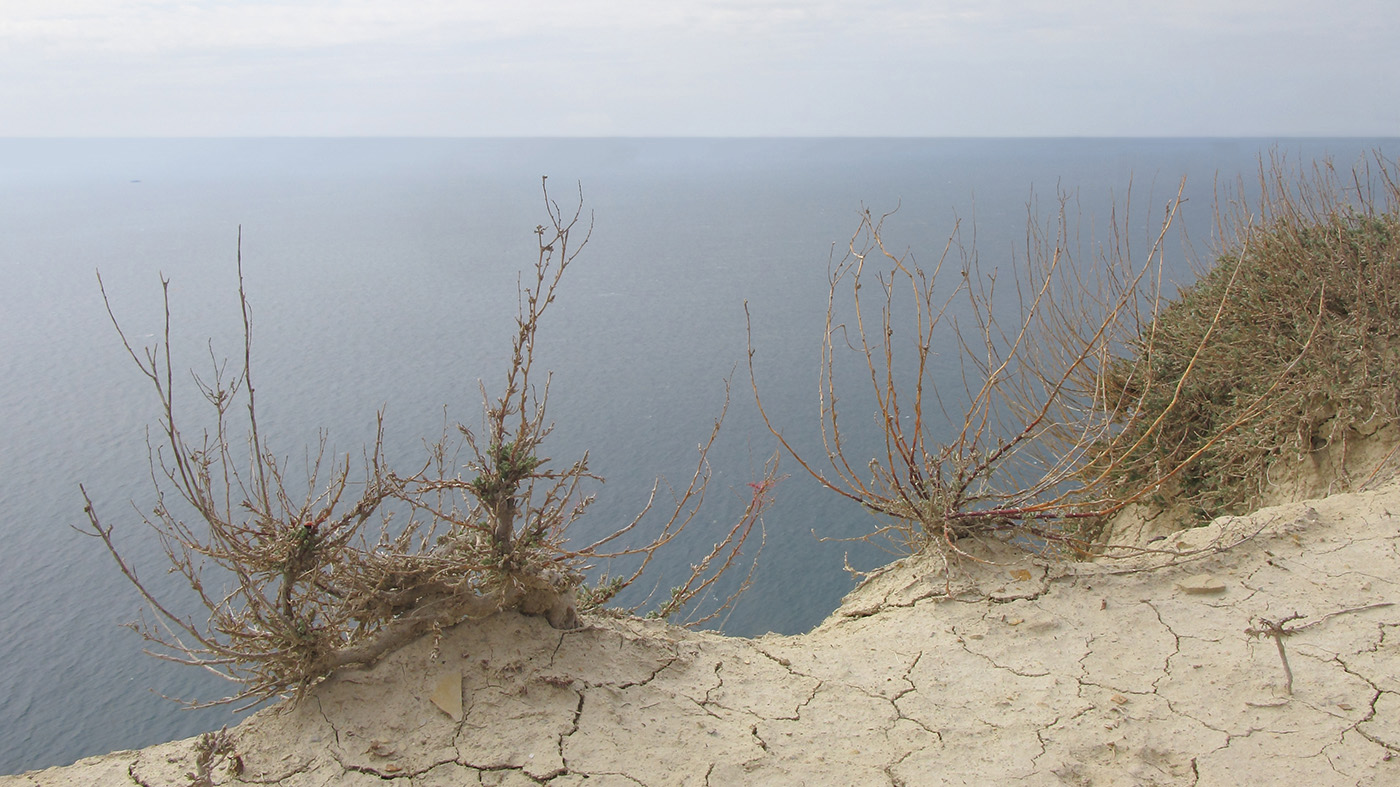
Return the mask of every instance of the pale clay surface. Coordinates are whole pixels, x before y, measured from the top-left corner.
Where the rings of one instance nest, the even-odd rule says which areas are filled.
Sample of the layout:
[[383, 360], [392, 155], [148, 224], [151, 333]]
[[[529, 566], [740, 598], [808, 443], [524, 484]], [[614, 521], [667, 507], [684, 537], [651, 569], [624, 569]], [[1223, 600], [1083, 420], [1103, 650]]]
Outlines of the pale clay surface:
[[[1128, 570], [1167, 558], [1049, 567], [1024, 556], [996, 555], [998, 565], [962, 564], [947, 582], [938, 557], [907, 558], [870, 578], [821, 626], [806, 635], [748, 640], [684, 631], [660, 623], [593, 617], [581, 631], [555, 631], [542, 619], [509, 614], [463, 625], [394, 653], [371, 670], [347, 670], [323, 682], [302, 703], [264, 710], [230, 732], [244, 769], [234, 777], [224, 761], [211, 772], [212, 784], [349, 785], [584, 785], [1240, 785], [1245, 784], [1400, 785], [1400, 604], [1347, 611], [1400, 599], [1400, 485], [1286, 505], [1173, 535], [1153, 546], [1183, 550], [1248, 539], [1225, 551], [1149, 571]], [[0, 779], [0, 787], [191, 785], [196, 738]], [[1259, 616], [1275, 621], [1296, 612], [1304, 616], [1287, 627], [1310, 626], [1283, 640], [1294, 680], [1290, 697], [1275, 642], [1245, 635]], [[431, 700], [453, 674], [462, 677], [460, 721]]]

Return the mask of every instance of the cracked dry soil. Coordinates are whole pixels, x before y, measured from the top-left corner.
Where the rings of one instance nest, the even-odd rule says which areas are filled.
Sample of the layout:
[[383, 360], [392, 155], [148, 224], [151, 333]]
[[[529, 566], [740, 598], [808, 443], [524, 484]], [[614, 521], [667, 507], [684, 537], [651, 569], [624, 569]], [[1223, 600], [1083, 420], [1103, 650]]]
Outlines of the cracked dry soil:
[[[1400, 784], [1400, 604], [1400, 519], [1400, 485], [1283, 506], [1172, 535], [1164, 546], [1180, 551], [1205, 550], [1189, 561], [1161, 555], [1111, 563], [1047, 566], [1023, 554], [988, 550], [992, 565], [964, 564], [948, 579], [937, 557], [909, 557], [871, 576], [824, 624], [806, 635], [736, 639], [632, 619], [596, 617], [581, 631], [555, 632], [543, 620], [504, 613], [410, 645], [368, 670], [345, 670], [317, 686], [304, 701], [265, 709], [230, 732], [235, 755], [216, 762], [209, 775], [213, 785], [272, 784], [302, 787], [396, 783], [409, 787], [460, 785], [825, 785], [1062, 784], [1079, 785]], [[0, 779], [0, 787], [191, 785], [197, 738]], [[1290, 696], [1275, 640], [1245, 634], [1254, 619], [1281, 620], [1298, 612], [1284, 644], [1294, 680]], [[460, 718], [429, 700], [445, 676], [461, 676]]]

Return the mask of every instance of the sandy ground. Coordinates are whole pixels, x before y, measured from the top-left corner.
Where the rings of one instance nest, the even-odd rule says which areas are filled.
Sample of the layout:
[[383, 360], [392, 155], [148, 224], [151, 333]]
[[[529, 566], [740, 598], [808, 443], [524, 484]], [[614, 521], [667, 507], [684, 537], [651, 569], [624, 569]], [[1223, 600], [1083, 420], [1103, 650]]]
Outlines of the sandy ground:
[[[217, 784], [380, 785], [390, 778], [408, 787], [459, 785], [825, 785], [1060, 784], [1083, 785], [1400, 785], [1400, 602], [1400, 498], [1400, 485], [1282, 506], [1169, 536], [1153, 546], [1196, 554], [1190, 560], [1161, 554], [1094, 565], [1046, 565], [1023, 555], [988, 553], [997, 563], [956, 565], [949, 580], [938, 557], [907, 558], [870, 578], [822, 626], [804, 636], [734, 639], [630, 619], [594, 618], [581, 630], [559, 633], [539, 620], [506, 613], [412, 644], [370, 669], [335, 674], [301, 702], [264, 710], [228, 733], [233, 750], [205, 767], [210, 780], [198, 781], [197, 738], [87, 759], [70, 766], [0, 778], [0, 787]], [[1281, 625], [1293, 693], [1274, 638], [1246, 634], [1296, 613], [1302, 616]]]

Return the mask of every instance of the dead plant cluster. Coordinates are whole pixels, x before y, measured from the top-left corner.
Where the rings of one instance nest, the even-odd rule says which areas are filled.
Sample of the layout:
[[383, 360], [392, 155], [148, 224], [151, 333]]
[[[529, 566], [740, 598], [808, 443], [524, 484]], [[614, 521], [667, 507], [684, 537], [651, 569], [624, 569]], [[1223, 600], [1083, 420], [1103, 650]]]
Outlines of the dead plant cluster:
[[[968, 536], [1000, 538], [1033, 549], [1083, 556], [1106, 551], [1095, 539], [1106, 521], [1129, 505], [1183, 493], [1204, 510], [1222, 514], [1260, 483], [1268, 457], [1288, 447], [1304, 450], [1362, 421], [1396, 417], [1400, 274], [1394, 167], [1377, 158], [1381, 173], [1359, 172], [1347, 189], [1330, 167], [1320, 167], [1315, 179], [1296, 184], [1278, 163], [1261, 173], [1263, 209], [1256, 217], [1244, 206], [1219, 220], [1232, 241], [1197, 285], [1174, 298], [1164, 272], [1183, 192], [1168, 203], [1144, 250], [1128, 240], [1129, 216], [1112, 216], [1110, 235], [1083, 254], [1064, 194], [1052, 221], [1041, 225], [1031, 209], [1024, 255], [1006, 271], [985, 267], [955, 226], [944, 249], [927, 262], [888, 243], [885, 217], [865, 211], [843, 257], [833, 259], [818, 390], [822, 451], [803, 450], [768, 416], [751, 345], [749, 372], [765, 422], [790, 455], [820, 484], [875, 514], [879, 523], [867, 537], [888, 537], [907, 550], [934, 549], [947, 556], [968, 554], [958, 543]], [[954, 355], [962, 366], [962, 390], [948, 390], [944, 359]], [[880, 447], [868, 449], [871, 426]], [[1376, 181], [1388, 208], [1379, 210]]]
[[[1145, 248], [1133, 249], [1128, 215], [1112, 217], [1110, 236], [1083, 250], [1064, 194], [1051, 221], [1028, 220], [1025, 250], [1006, 271], [984, 265], [955, 225], [945, 247], [927, 263], [887, 242], [886, 216], [865, 212], [842, 257], [833, 256], [818, 386], [820, 452], [788, 439], [765, 406], [753, 344], [749, 351], [750, 382], [764, 422], [789, 455], [822, 486], [865, 507], [879, 522], [868, 537], [890, 539], [904, 549], [968, 556], [963, 538], [992, 538], [1063, 555], [1124, 554], [1097, 541], [1104, 523], [1130, 505], [1184, 502], [1209, 516], [1236, 511], [1256, 498], [1274, 458], [1336, 442], [1366, 425], [1400, 420], [1400, 188], [1394, 164], [1379, 157], [1346, 181], [1328, 164], [1304, 178], [1276, 160], [1260, 168], [1260, 203], [1216, 211], [1221, 249], [1196, 283], [1177, 294], [1165, 276], [1183, 190], [1167, 204]], [[380, 455], [383, 427], [355, 473], [349, 457], [328, 457], [324, 437], [298, 482], [259, 431], [252, 373], [252, 323], [238, 265], [245, 345], [237, 374], [219, 364], [196, 384], [215, 426], [192, 437], [177, 421], [168, 300], [163, 341], [141, 352], [121, 338], [159, 397], [161, 422], [149, 449], [157, 504], [142, 516], [209, 615], [202, 623], [177, 614], [148, 591], [87, 499], [88, 523], [156, 614], [137, 628], [169, 659], [211, 669], [241, 686], [224, 701], [264, 699], [302, 687], [344, 665], [365, 664], [425, 633], [506, 608], [546, 616], [556, 628], [578, 626], [580, 609], [606, 603], [639, 578], [655, 554], [695, 519], [710, 477], [705, 459], [724, 414], [700, 449], [697, 468], [655, 533], [636, 546], [638, 525], [652, 507], [595, 544], [574, 546], [566, 532], [590, 505], [588, 456], [561, 465], [545, 456], [549, 376], [534, 367], [538, 325], [591, 230], [579, 208], [567, 215], [544, 193], [550, 224], [537, 227], [538, 259], [522, 285], [510, 364], [500, 390], [482, 389], [480, 424], [448, 431], [413, 470], [390, 469]], [[688, 612], [737, 563], [778, 482], [776, 458], [766, 466], [743, 513], [653, 614]], [[631, 557], [631, 570], [583, 585], [589, 566]], [[949, 358], [959, 363], [962, 386], [946, 386]]]
[[[238, 684], [237, 690], [218, 702], [258, 701], [303, 688], [340, 667], [373, 663], [387, 652], [429, 632], [506, 609], [545, 616], [555, 628], [577, 627], [580, 610], [605, 603], [639, 578], [653, 556], [694, 520], [710, 477], [706, 459], [724, 413], [700, 449], [696, 471], [649, 537], [632, 536], [652, 507], [657, 488], [636, 519], [586, 547], [570, 543], [566, 533], [594, 499], [584, 488], [594, 480], [586, 455], [563, 465], [542, 454], [552, 427], [546, 416], [550, 377], [534, 365], [540, 320], [555, 300], [563, 275], [589, 240], [591, 219], [584, 224], [582, 194], [573, 213], [564, 212], [544, 191], [549, 224], [537, 227], [538, 258], [521, 286], [510, 364], [498, 391], [481, 384], [482, 414], [478, 426], [458, 426], [433, 443], [421, 464], [407, 471], [389, 467], [382, 456], [383, 416], [376, 441], [359, 462], [329, 455], [324, 435], [303, 469], [293, 474], [259, 428], [253, 372], [252, 323], [239, 253], [238, 270], [244, 341], [240, 368], [232, 375], [217, 361], [211, 374], [194, 378], [213, 426], [197, 432], [184, 428], [182, 393], [175, 382], [167, 279], [164, 335], [157, 345], [139, 350], [131, 345], [108, 304], [108, 311], [132, 359], [155, 388], [162, 418], [148, 451], [157, 502], [140, 513], [159, 538], [173, 571], [181, 575], [209, 615], [202, 621], [181, 614], [149, 591], [119, 548], [113, 526], [103, 524], [84, 490], [88, 524], [153, 611], [153, 618], [135, 625], [162, 658], [206, 668]], [[777, 467], [770, 463], [742, 514], [656, 614], [690, 613], [695, 623], [709, 618], [691, 603], [712, 589], [718, 576], [739, 563], [742, 549], [770, 501]], [[600, 562], [631, 558], [629, 571], [584, 587], [585, 571]]]

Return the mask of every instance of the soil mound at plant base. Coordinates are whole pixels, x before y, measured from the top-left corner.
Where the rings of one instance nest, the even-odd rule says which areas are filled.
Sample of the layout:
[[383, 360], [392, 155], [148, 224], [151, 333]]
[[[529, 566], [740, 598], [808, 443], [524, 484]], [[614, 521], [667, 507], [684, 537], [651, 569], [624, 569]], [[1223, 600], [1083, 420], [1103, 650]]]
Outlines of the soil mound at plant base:
[[[985, 553], [997, 563], [954, 565], [950, 576], [936, 555], [909, 557], [871, 576], [824, 624], [806, 635], [735, 639], [638, 620], [592, 617], [580, 631], [556, 631], [539, 619], [505, 613], [424, 638], [367, 669], [343, 669], [300, 701], [263, 710], [220, 739], [194, 738], [0, 779], [0, 787], [211, 784], [378, 785], [392, 777], [414, 787], [441, 785], [964, 784], [1240, 784], [1285, 781], [1315, 785], [1400, 784], [1400, 658], [1400, 591], [1400, 484], [1277, 507], [1171, 534], [1158, 545], [1191, 558], [1159, 554], [1100, 564], [1046, 565], [1019, 554]], [[1286, 669], [1271, 631], [1281, 632]]]

